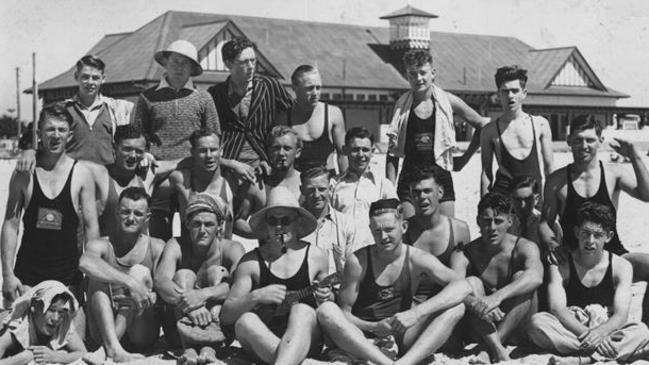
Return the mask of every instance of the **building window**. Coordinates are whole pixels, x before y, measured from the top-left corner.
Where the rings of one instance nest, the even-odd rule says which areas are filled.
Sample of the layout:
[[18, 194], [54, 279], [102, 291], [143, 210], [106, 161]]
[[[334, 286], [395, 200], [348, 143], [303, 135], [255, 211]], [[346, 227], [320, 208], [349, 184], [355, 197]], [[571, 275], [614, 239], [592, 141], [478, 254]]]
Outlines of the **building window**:
[[388, 96], [386, 95], [379, 95], [379, 100], [382, 101], [386, 101], [388, 100]]
[[371, 101], [376, 101], [377, 99], [377, 95], [373, 94], [369, 94], [371, 95], [368, 95], [368, 100]]
[[344, 94], [344, 100], [352, 100], [354, 99], [354, 95], [352, 94]]
[[329, 100], [330, 98], [330, 94], [328, 93], [321, 93], [320, 99], [323, 100]]
[[356, 96], [356, 100], [363, 101], [367, 98], [366, 97], [365, 94], [357, 94]]
[[342, 94], [336, 93], [334, 93], [333, 96], [333, 100], [341, 100], [342, 98]]

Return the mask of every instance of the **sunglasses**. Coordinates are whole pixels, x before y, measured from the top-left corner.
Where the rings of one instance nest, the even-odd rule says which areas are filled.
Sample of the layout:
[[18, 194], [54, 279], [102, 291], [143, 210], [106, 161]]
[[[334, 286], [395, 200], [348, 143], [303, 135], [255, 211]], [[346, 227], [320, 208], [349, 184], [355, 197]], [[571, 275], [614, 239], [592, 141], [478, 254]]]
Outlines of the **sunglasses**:
[[267, 216], [265, 220], [268, 225], [273, 226], [281, 225], [282, 226], [287, 226], [292, 223], [295, 219], [294, 217], [288, 216], [277, 217], [273, 216]]

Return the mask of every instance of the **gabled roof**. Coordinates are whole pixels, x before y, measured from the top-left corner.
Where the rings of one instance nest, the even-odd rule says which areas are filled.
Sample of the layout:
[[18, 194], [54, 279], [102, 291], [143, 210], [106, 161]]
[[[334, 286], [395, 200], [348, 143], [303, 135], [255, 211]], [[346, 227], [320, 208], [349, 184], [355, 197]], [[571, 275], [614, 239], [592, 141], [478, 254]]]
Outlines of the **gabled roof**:
[[408, 5], [403, 8], [393, 12], [387, 15], [380, 17], [380, 19], [389, 19], [406, 16], [416, 16], [430, 18], [437, 18], [440, 16], [433, 14], [429, 13], [417, 8], [410, 6], [412, 5]]
[[535, 89], [542, 89], [549, 86], [553, 79], [567, 61], [575, 48], [576, 47], [562, 47], [564, 48], [541, 49], [531, 49], [528, 65], [529, 86]]
[[191, 43], [199, 50], [228, 24], [228, 21], [219, 21], [202, 24], [184, 26], [182, 29], [178, 38], [189, 41]]
[[[293, 70], [301, 64], [310, 63], [318, 66], [325, 86], [402, 90], [408, 88], [408, 83], [400, 72], [401, 61], [389, 47], [389, 28], [229, 15], [168, 11], [133, 32], [106, 36], [89, 51], [106, 61], [108, 83], [154, 81], [160, 80], [162, 69], [153, 59], [154, 52], [163, 48], [175, 39], [190, 38], [198, 50], [218, 33], [228, 29], [246, 36], [257, 44], [260, 63], [267, 71], [288, 81]], [[513, 37], [437, 32], [431, 32], [431, 51], [435, 59], [436, 81], [443, 88], [457, 92], [495, 92], [493, 76], [499, 66], [517, 64], [530, 69], [529, 91], [533, 93], [572, 94], [618, 97], [627, 95], [605, 88], [576, 47], [536, 50], [529, 45]], [[599, 89], [572, 90], [550, 86], [553, 79], [571, 57], [583, 68]], [[74, 87], [73, 73], [75, 69], [71, 69], [39, 85], [40, 90]], [[228, 73], [208, 71], [196, 79], [200, 82], [215, 82], [224, 80]]]
[[[528, 66], [529, 72], [528, 76], [530, 80], [527, 88], [538, 93], [585, 95], [617, 97], [624, 98], [630, 96], [605, 86], [587, 62], [582, 54], [576, 46], [570, 47], [566, 47], [543, 49], [530, 49]], [[558, 76], [572, 68], [578, 73], [583, 74], [584, 83], [589, 86], [575, 87], [553, 84], [557, 79]]]
[[436, 83], [447, 90], [462, 91], [496, 92], [493, 76], [498, 67], [508, 64], [524, 64], [531, 46], [515, 38], [496, 36], [487, 36], [468, 34], [432, 32], [431, 37], [431, 50], [437, 72], [436, 77]]

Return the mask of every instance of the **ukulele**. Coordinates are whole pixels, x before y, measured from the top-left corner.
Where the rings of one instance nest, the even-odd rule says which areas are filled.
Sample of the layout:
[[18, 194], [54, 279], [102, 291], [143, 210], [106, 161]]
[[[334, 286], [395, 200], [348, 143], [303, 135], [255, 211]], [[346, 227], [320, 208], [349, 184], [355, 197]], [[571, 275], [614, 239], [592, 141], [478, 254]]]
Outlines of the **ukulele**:
[[287, 291], [285, 298], [280, 304], [275, 304], [261, 305], [256, 308], [255, 311], [262, 320], [269, 319], [273, 317], [286, 315], [290, 311], [291, 307], [302, 299], [312, 295], [319, 288], [336, 285], [340, 283], [341, 281], [338, 273], [336, 272], [319, 281], [299, 290], [291, 290]]

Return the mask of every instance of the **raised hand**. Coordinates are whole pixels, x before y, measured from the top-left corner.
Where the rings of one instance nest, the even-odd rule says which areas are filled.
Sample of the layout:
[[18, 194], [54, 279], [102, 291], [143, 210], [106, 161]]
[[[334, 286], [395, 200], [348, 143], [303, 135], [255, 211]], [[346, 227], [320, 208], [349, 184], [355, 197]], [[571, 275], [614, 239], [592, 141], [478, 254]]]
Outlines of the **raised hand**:
[[615, 143], [609, 143], [610, 147], [617, 153], [627, 158], [631, 158], [638, 154], [633, 143], [629, 141], [623, 139], [617, 138], [613, 138]]

